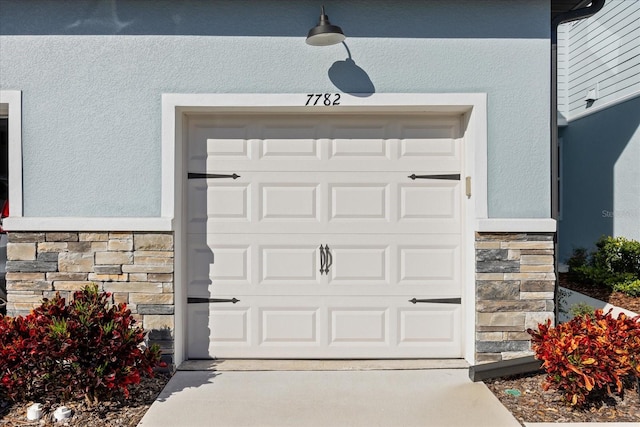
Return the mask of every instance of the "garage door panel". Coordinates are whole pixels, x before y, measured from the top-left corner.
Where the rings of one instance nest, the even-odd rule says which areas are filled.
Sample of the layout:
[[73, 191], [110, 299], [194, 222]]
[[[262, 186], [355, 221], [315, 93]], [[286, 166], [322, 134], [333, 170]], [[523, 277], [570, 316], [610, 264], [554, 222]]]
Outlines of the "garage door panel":
[[303, 282], [293, 283], [275, 283], [267, 285], [237, 285], [223, 282], [213, 286], [213, 290], [191, 295], [195, 297], [220, 298], [226, 295], [233, 297], [240, 298], [247, 295], [256, 297], [269, 296], [312, 296], [323, 297], [327, 296], [346, 297], [352, 297], [358, 292], [362, 295], [365, 291], [367, 295], [374, 295], [382, 297], [402, 297], [407, 301], [415, 297], [420, 298], [424, 296], [431, 298], [456, 298], [460, 296], [457, 288], [452, 289], [447, 283], [433, 283], [429, 285], [420, 284], [406, 285], [399, 287], [384, 285], [369, 284], [345, 283], [334, 282], [329, 286], [320, 286]]
[[[462, 356], [462, 272], [462, 186], [460, 180], [422, 179], [426, 175], [464, 175], [461, 169], [464, 135], [460, 116], [427, 115], [423, 113], [383, 114], [241, 114], [191, 115], [188, 125], [189, 141], [186, 172], [223, 175], [187, 180], [187, 254], [189, 358], [409, 358]], [[207, 303], [192, 297], [210, 298]]]
[[251, 317], [252, 309], [246, 306], [218, 307], [213, 309], [207, 304], [189, 304], [187, 313], [189, 326], [188, 337], [189, 358], [204, 359], [213, 357], [212, 348], [250, 348], [252, 343], [251, 329]]
[[320, 160], [320, 151], [319, 142], [315, 139], [317, 136], [317, 129], [312, 125], [303, 127], [271, 126], [264, 128], [264, 138], [260, 146], [260, 158], [268, 161], [280, 158], [284, 158], [287, 160], [305, 160], [309, 159], [316, 160]]
[[189, 246], [187, 257], [187, 279], [189, 283], [188, 295], [194, 297], [208, 297], [214, 294], [214, 289], [221, 285], [229, 286], [233, 293], [238, 289], [249, 289], [254, 281], [252, 276], [253, 272], [252, 265], [253, 257], [251, 245], [226, 244], [217, 244], [210, 246], [203, 242], [198, 243], [192, 242]]
[[390, 281], [391, 247], [388, 245], [379, 246], [374, 244], [369, 246], [360, 246], [352, 245], [334, 244], [330, 248], [333, 260], [329, 277], [329, 284], [338, 286], [361, 285], [367, 286], [384, 285], [388, 287], [391, 283]]
[[197, 305], [188, 305], [187, 309], [188, 333], [188, 358], [210, 358], [210, 354], [211, 338], [210, 334], [209, 321], [210, 317], [209, 308], [204, 304]]
[[358, 346], [388, 346], [390, 338], [389, 311], [388, 307], [346, 307], [344, 308], [333, 308], [329, 310], [330, 331], [329, 342], [329, 346], [353, 346], [354, 344]]
[[319, 255], [317, 246], [289, 245], [291, 246], [261, 246], [259, 249], [261, 255], [259, 268], [261, 272], [260, 285], [278, 284], [283, 285], [291, 284], [295, 286], [307, 284], [319, 284], [320, 280], [319, 275], [319, 268], [317, 261]]
[[237, 284], [249, 284], [251, 280], [250, 268], [251, 264], [251, 251], [249, 246], [241, 245], [218, 245], [210, 247], [213, 254], [212, 262], [210, 270], [210, 278], [213, 282], [224, 281], [233, 281]]
[[356, 170], [369, 171], [396, 171], [426, 169], [442, 172], [459, 169], [462, 137], [459, 118], [408, 116], [392, 118], [352, 115], [342, 118], [322, 115], [266, 118], [259, 116], [241, 118], [231, 115], [218, 115], [211, 118], [193, 118], [189, 123], [190, 145], [188, 156], [188, 164], [191, 171], [231, 169], [237, 171], [268, 171], [276, 168], [281, 171], [353, 171], [353, 160], [363, 162]]
[[189, 358], [227, 358], [231, 357], [288, 358], [406, 358], [429, 357], [462, 357], [460, 342], [460, 332], [461, 310], [459, 305], [437, 304], [413, 305], [404, 298], [363, 296], [355, 297], [266, 296], [262, 297], [245, 297], [236, 304], [225, 306], [218, 304], [189, 304], [190, 332], [199, 321], [200, 336], [190, 335]]
[[450, 181], [448, 182], [405, 184], [399, 186], [399, 194], [400, 198], [399, 205], [400, 211], [399, 215], [400, 221], [407, 221], [415, 223], [422, 221], [435, 221], [440, 220], [458, 224], [460, 220], [460, 211], [459, 207], [460, 203], [460, 183], [456, 181]]
[[201, 120], [190, 120], [189, 135], [190, 143], [188, 151], [188, 164], [190, 168], [198, 168], [206, 165], [207, 162], [214, 159], [235, 160], [245, 161], [250, 159], [250, 145], [249, 141], [250, 125], [243, 121], [229, 118], [224, 124], [219, 121], [209, 119]]
[[[450, 234], [459, 233], [461, 227], [458, 222], [437, 220], [417, 222], [413, 224], [408, 220], [400, 221], [391, 225], [383, 219], [371, 218], [355, 218], [351, 219], [344, 218], [333, 220], [328, 225], [325, 220], [320, 222], [316, 235], [365, 234], [373, 225], [380, 224], [388, 225], [385, 230], [380, 231], [377, 235], [418, 234]], [[239, 222], [226, 222], [209, 220], [206, 224], [198, 223], [191, 223], [188, 231], [192, 234], [205, 233], [226, 233], [251, 234], [275, 234], [279, 232], [295, 234], [309, 233], [308, 223], [319, 223], [313, 219], [302, 221], [291, 221], [287, 219], [270, 219], [262, 221], [258, 224], [252, 224], [246, 225]], [[330, 232], [324, 230], [331, 230]]]
[[[245, 128], [227, 128], [223, 129], [219, 129], [220, 136], [212, 135], [207, 140], [206, 146], [208, 159], [223, 158], [227, 160], [231, 158], [242, 159], [244, 160], [249, 159], [249, 141], [245, 138], [243, 136], [246, 130]], [[229, 137], [235, 133], [240, 137], [234, 138]], [[228, 136], [224, 137], [226, 133]]]
[[301, 157], [295, 159], [283, 156], [277, 157], [271, 157], [269, 163], [265, 160], [247, 165], [247, 161], [215, 159], [208, 158], [206, 163], [193, 162], [193, 166], [189, 166], [188, 172], [223, 171], [228, 171], [242, 175], [248, 172], [270, 172], [277, 168], [282, 172], [303, 173], [312, 172], [354, 172], [354, 161], [364, 162], [356, 169], [360, 172], [378, 173], [382, 172], [415, 173], [419, 171], [428, 171], [435, 174], [443, 174], [456, 172], [461, 169], [457, 158], [444, 158], [437, 160], [432, 158], [414, 156], [410, 157], [405, 157], [403, 161], [391, 162], [382, 157], [366, 156], [353, 156], [335, 156], [328, 160], [318, 160], [312, 157], [307, 158]]
[[[192, 243], [188, 258], [188, 279], [191, 284], [189, 296], [214, 296], [230, 293], [237, 297], [241, 295], [285, 295], [289, 294], [332, 295], [402, 295], [409, 296], [427, 292], [439, 296], [459, 296], [461, 291], [460, 264], [460, 236], [456, 234], [422, 235], [369, 235], [347, 234], [339, 235], [293, 234], [287, 235], [261, 234], [257, 235], [207, 234], [207, 242]], [[329, 247], [332, 259], [329, 275], [320, 274], [320, 245]], [[192, 239], [201, 239], [201, 235], [196, 234]]]
[[235, 183], [207, 182], [212, 180], [190, 180], [188, 189], [189, 203], [189, 211], [194, 213], [188, 218], [188, 227], [195, 230], [205, 230], [209, 221], [221, 222], [250, 223], [250, 211], [251, 189], [249, 183]]
[[[187, 230], [191, 233], [307, 233], [311, 230], [316, 233], [334, 234], [349, 233], [370, 233], [373, 226], [379, 234], [407, 233], [459, 233], [461, 229], [460, 212], [461, 185], [459, 181], [423, 180], [412, 181], [406, 173], [335, 173], [331, 174], [309, 173], [302, 175], [294, 173], [245, 172], [237, 180], [213, 179], [193, 179], [189, 181], [190, 209], [194, 211], [189, 217]], [[232, 174], [229, 170], [220, 174]]]
[[268, 307], [259, 309], [260, 332], [259, 345], [265, 346], [274, 345], [313, 346], [320, 346], [320, 338], [318, 318], [319, 307]]
[[407, 157], [423, 157], [431, 159], [433, 156], [458, 158], [458, 141], [454, 135], [455, 128], [449, 127], [439, 127], [403, 126], [399, 145], [400, 151], [400, 159]]
[[332, 159], [348, 158], [352, 160], [356, 157], [376, 160], [389, 160], [392, 152], [391, 147], [393, 145], [390, 141], [386, 140], [367, 138], [333, 138], [330, 143], [330, 155]]
[[431, 282], [446, 283], [444, 282], [458, 283], [460, 267], [459, 246], [401, 245], [398, 248], [399, 275], [398, 282], [400, 285], [418, 282], [425, 284]]
[[209, 187], [206, 196], [208, 217], [220, 220], [249, 221], [249, 208], [250, 192], [248, 184], [241, 185], [221, 185]]
[[237, 308], [219, 308], [209, 313], [210, 319], [210, 323], [209, 327], [211, 331], [210, 336], [211, 342], [215, 344], [226, 343], [231, 343], [234, 345], [250, 345], [249, 318], [250, 308], [245, 308], [239, 307]]
[[356, 158], [360, 158], [368, 160], [376, 159], [391, 160], [392, 148], [396, 142], [389, 140], [387, 127], [382, 125], [369, 123], [355, 123], [357, 120], [348, 124], [337, 124], [331, 128], [329, 141], [330, 149], [329, 158], [340, 160], [339, 157]]
[[[232, 157], [244, 159], [249, 159], [249, 142], [245, 139], [217, 138], [213, 137], [207, 141], [207, 154], [209, 159], [213, 159], [217, 157], [221, 157], [228, 159]], [[236, 130], [234, 129], [226, 129], [230, 133]], [[241, 133], [244, 129], [240, 128], [239, 130]]]
[[313, 183], [309, 184], [277, 183], [260, 184], [260, 208], [259, 221], [272, 220], [301, 220], [307, 222], [310, 220], [320, 221], [318, 204], [319, 190], [319, 185]]
[[187, 269], [188, 273], [187, 278], [189, 285], [188, 291], [191, 296], [205, 296], [209, 294], [212, 282], [211, 275], [211, 268], [213, 265], [213, 254], [211, 248], [204, 243], [191, 242], [188, 248], [187, 261]]
[[187, 193], [188, 195], [187, 207], [189, 214], [187, 221], [187, 227], [193, 230], [206, 230], [208, 218], [208, 210], [207, 203], [208, 199], [207, 192], [208, 188], [206, 182], [189, 181]]
[[400, 346], [418, 346], [429, 343], [438, 343], [456, 345], [459, 339], [460, 314], [460, 305], [440, 304], [427, 304], [429, 307], [409, 307], [398, 309], [398, 325], [399, 329], [398, 333]]
[[330, 200], [331, 212], [330, 221], [370, 219], [375, 219], [389, 221], [390, 205], [391, 203], [389, 191], [389, 185], [379, 184], [353, 183], [355, 184], [329, 184]]

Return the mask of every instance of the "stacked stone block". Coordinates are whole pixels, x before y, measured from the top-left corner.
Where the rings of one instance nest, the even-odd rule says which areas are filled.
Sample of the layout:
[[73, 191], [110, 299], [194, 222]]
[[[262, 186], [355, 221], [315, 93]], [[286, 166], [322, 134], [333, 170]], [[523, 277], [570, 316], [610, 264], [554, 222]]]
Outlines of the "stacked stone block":
[[554, 317], [554, 292], [556, 278], [554, 264], [554, 233], [476, 233], [475, 251], [476, 255], [476, 363], [504, 360], [531, 354], [530, 338], [526, 328], [536, 328], [538, 324]]
[[136, 318], [149, 333], [149, 342], [160, 344], [166, 361], [172, 362], [173, 356], [174, 305], [174, 239], [172, 233], [124, 232], [9, 232], [8, 236], [7, 253], [7, 314], [11, 316], [28, 314], [30, 310], [40, 304], [43, 298], [52, 298], [57, 291], [68, 301], [74, 291], [81, 290], [84, 286], [94, 283], [102, 290], [110, 292], [115, 303], [126, 303]]

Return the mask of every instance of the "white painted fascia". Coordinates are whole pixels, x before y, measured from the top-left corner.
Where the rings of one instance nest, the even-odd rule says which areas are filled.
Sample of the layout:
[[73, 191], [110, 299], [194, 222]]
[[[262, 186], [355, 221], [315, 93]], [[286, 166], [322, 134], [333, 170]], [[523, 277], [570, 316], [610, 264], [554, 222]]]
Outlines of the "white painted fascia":
[[[22, 118], [21, 91], [17, 90], [0, 90], [0, 110], [3, 114], [8, 116], [8, 144], [9, 166], [8, 177], [10, 184], [9, 189], [10, 211], [11, 216], [21, 217], [23, 213], [22, 170]], [[3, 226], [9, 226], [7, 217]]]
[[557, 228], [557, 224], [555, 219], [547, 218], [490, 218], [488, 219], [480, 219], [476, 220], [476, 231], [481, 232], [511, 232], [515, 233], [530, 232], [556, 232]]

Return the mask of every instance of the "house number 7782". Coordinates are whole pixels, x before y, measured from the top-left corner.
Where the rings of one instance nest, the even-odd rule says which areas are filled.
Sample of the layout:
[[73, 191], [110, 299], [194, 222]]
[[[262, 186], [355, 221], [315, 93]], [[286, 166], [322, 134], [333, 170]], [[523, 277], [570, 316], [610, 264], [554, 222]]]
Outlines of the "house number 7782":
[[337, 93], [333, 94], [329, 93], [322, 94], [307, 94], [306, 96], [308, 97], [305, 106], [315, 106], [322, 105], [327, 106], [340, 105], [340, 100], [341, 96]]

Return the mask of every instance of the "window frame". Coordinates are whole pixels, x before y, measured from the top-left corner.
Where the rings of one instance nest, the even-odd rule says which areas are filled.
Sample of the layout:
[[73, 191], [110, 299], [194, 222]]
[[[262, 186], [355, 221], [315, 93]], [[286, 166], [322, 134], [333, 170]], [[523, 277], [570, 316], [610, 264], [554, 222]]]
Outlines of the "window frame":
[[11, 217], [23, 217], [22, 182], [22, 92], [18, 90], [0, 90], [0, 117], [6, 117], [8, 121], [8, 181], [11, 183], [8, 194], [11, 205], [10, 212]]

